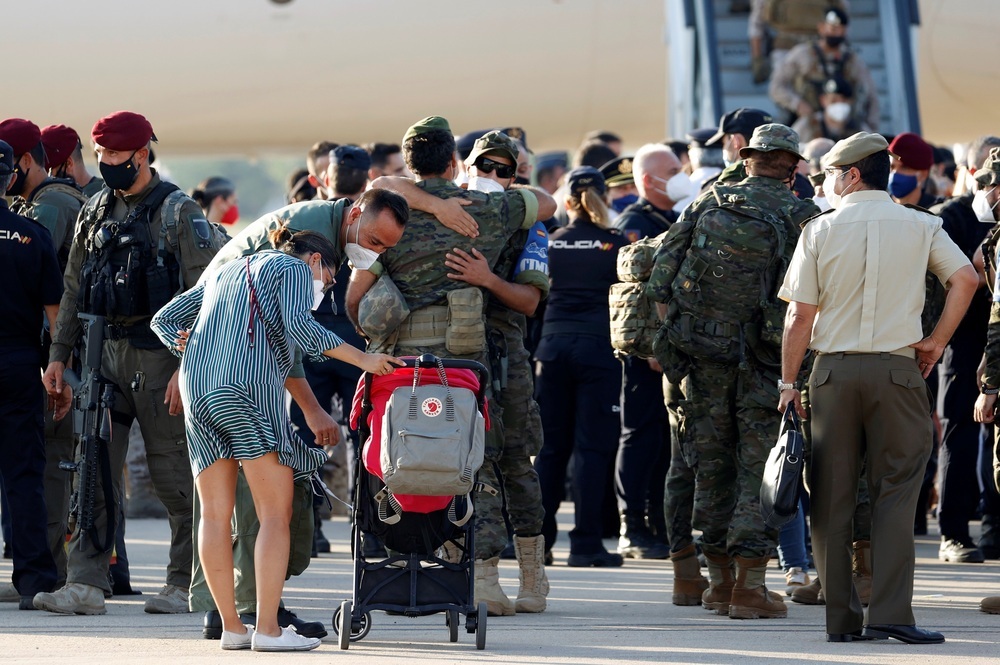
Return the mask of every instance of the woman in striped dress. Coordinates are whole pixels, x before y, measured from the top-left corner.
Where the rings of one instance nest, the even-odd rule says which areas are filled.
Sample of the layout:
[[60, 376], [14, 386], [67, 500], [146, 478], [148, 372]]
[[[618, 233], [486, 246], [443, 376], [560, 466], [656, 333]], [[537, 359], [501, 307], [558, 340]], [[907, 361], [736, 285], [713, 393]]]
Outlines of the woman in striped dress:
[[[397, 359], [383, 354], [365, 354], [316, 323], [310, 312], [316, 298], [332, 285], [338, 267], [325, 262], [337, 252], [323, 235], [308, 230], [294, 234], [284, 228], [272, 231], [271, 244], [277, 247], [224, 265], [192, 289], [176, 297], [154, 316], [151, 326], [163, 343], [182, 357], [179, 378], [191, 464], [201, 502], [199, 551], [207, 582], [223, 620], [222, 648], [266, 650], [303, 650], [315, 648], [320, 643], [277, 625], [277, 611], [287, 567], [293, 479], [312, 475], [325, 461], [324, 451], [307, 448], [292, 432], [286, 406], [284, 383], [293, 364], [296, 348], [315, 361], [333, 357], [379, 375], [390, 373]], [[230, 521], [234, 506], [238, 465], [243, 467], [260, 521], [255, 556], [258, 609], [256, 632], [243, 626], [235, 609]]]

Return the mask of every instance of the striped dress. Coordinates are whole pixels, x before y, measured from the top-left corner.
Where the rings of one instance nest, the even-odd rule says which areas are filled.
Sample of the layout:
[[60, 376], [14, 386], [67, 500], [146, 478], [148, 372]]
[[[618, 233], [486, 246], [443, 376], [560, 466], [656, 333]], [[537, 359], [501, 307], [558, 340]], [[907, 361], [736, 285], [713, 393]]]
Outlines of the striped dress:
[[[277, 450], [281, 463], [294, 469], [296, 478], [308, 477], [327, 460], [324, 450], [307, 448], [292, 431], [286, 407], [284, 382], [291, 368], [296, 347], [313, 360], [327, 360], [322, 352], [340, 345], [343, 340], [314, 321], [310, 310], [313, 298], [312, 272], [302, 260], [274, 250], [269, 250], [225, 264], [189, 291], [176, 297], [155, 315], [150, 325], [163, 343], [172, 348], [179, 330], [190, 329], [190, 336], [180, 366], [180, 386], [192, 470], [195, 476], [220, 458], [243, 460], [254, 459]], [[252, 309], [248, 274], [259, 304], [259, 312]]]

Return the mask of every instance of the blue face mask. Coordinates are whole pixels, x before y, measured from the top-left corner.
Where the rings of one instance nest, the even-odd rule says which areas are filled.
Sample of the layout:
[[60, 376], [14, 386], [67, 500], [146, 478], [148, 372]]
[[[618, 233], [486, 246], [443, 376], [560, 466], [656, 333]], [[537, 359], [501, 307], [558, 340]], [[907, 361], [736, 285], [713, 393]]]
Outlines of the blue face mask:
[[918, 180], [916, 176], [902, 174], [894, 172], [889, 175], [888, 186], [889, 193], [895, 198], [900, 199], [910, 194], [917, 188]]
[[626, 207], [637, 201], [639, 197], [634, 194], [630, 194], [618, 198], [611, 202], [611, 206], [617, 213], [622, 213]]

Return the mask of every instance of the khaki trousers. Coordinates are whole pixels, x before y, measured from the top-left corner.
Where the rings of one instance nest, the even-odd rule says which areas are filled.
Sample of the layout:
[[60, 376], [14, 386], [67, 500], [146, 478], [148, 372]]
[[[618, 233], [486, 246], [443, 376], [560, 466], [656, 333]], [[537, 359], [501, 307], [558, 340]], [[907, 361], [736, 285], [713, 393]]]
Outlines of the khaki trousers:
[[814, 556], [826, 599], [827, 633], [847, 633], [861, 629], [865, 622], [861, 603], [853, 585], [851, 564], [852, 526], [858, 494], [859, 475], [867, 452], [866, 474], [871, 498], [872, 526], [871, 530], [872, 592], [867, 623], [914, 625], [912, 604], [914, 557], [912, 528], [920, 486], [932, 445], [931, 403], [927, 387], [912, 357], [884, 354], [826, 354], [818, 356], [809, 381], [812, 409], [813, 461], [810, 472]]

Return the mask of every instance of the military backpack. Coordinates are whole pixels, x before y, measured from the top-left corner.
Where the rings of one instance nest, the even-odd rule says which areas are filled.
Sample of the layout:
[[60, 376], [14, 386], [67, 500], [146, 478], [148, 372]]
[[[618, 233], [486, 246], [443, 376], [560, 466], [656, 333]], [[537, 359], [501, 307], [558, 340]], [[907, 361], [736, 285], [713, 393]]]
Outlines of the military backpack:
[[786, 268], [785, 251], [787, 232], [784, 222], [772, 211], [747, 198], [745, 188], [717, 184], [713, 187], [714, 203], [699, 214], [684, 258], [671, 284], [671, 294], [664, 329], [670, 343], [689, 357], [727, 364], [744, 363], [748, 348], [753, 349], [758, 360], [763, 356], [768, 363], [779, 362], [784, 309], [774, 299], [777, 283]]
[[644, 238], [620, 248], [617, 259], [617, 274], [620, 281], [610, 287], [609, 298], [611, 343], [617, 355], [625, 355], [647, 358], [653, 357], [653, 339], [661, 324], [655, 305], [647, 290], [648, 282], [654, 263], [655, 253], [662, 239], [658, 236]]

